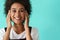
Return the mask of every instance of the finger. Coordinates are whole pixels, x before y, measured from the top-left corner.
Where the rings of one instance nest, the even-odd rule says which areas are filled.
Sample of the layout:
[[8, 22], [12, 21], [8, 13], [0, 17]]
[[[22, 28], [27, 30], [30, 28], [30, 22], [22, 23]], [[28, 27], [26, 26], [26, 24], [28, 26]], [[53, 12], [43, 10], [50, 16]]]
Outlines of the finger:
[[29, 19], [29, 16], [27, 10], [25, 13], [25, 19]]
[[7, 16], [7, 20], [10, 20], [10, 11], [9, 9]]
[[6, 18], [8, 24], [9, 22], [10, 24], [10, 11], [9, 9], [7, 16], [7, 20]]
[[8, 14], [7, 16], [10, 17], [10, 11], [9, 9]]
[[25, 17], [25, 25], [28, 25], [29, 23], [29, 16], [27, 11], [26, 10]]
[[11, 14], [9, 9], [7, 16], [7, 26], [11, 27], [12, 25], [10, 19], [11, 21]]

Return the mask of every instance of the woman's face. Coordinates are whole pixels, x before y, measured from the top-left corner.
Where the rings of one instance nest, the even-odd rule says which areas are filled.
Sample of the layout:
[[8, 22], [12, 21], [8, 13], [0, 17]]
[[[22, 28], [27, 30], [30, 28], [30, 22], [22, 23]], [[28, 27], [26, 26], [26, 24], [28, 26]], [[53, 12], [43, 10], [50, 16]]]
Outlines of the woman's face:
[[11, 11], [11, 18], [14, 23], [18, 24], [22, 23], [25, 19], [25, 11], [26, 11], [23, 5], [19, 3], [13, 3], [11, 6], [10, 13]]

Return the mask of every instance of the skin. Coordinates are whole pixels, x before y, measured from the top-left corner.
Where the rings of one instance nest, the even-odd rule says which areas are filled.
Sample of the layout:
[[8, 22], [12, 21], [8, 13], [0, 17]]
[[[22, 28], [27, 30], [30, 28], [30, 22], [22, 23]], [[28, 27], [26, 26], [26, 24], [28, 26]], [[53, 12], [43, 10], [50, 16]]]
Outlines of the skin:
[[[28, 13], [25, 9], [24, 6], [19, 3], [13, 3], [11, 6], [11, 8], [8, 13], [7, 16], [6, 20], [7, 22], [7, 29], [4, 36], [3, 40], [9, 40], [10, 32], [10, 31], [12, 27], [14, 31], [18, 34], [22, 33], [25, 29], [26, 33], [26, 40], [32, 40], [29, 30], [29, 26], [28, 28], [29, 24], [29, 17]], [[14, 23], [14, 26], [12, 26], [11, 21], [10, 22], [11, 18]], [[20, 19], [15, 19], [18, 18]], [[23, 23], [24, 20], [24, 25]]]

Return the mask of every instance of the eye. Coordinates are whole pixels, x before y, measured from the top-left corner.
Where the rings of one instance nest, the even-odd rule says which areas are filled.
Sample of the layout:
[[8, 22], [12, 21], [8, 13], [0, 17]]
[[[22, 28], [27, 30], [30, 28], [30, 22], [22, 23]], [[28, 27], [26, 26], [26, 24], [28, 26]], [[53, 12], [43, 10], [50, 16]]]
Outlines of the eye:
[[21, 8], [20, 11], [21, 12], [25, 12], [25, 9]]
[[21, 12], [24, 12], [24, 10], [21, 10]]
[[13, 10], [11, 11], [15, 13], [16, 11], [17, 10]]

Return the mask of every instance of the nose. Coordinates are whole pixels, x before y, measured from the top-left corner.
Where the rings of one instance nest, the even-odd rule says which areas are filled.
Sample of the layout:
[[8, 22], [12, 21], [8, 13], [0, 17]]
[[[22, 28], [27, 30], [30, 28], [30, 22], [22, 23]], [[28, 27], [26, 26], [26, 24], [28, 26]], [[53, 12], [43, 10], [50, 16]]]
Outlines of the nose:
[[17, 16], [15, 17], [20, 17], [20, 15], [21, 15], [19, 11], [18, 12], [17, 11], [15, 15]]

